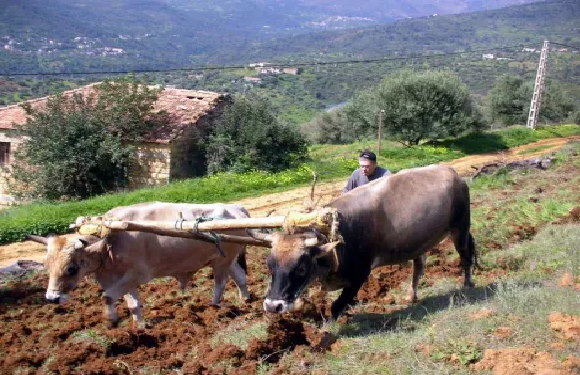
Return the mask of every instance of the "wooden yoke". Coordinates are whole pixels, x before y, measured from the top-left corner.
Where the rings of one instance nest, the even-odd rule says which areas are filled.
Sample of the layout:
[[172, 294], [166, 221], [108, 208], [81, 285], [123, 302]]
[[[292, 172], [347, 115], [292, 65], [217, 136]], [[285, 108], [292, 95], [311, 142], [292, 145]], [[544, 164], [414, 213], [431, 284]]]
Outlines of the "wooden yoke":
[[[247, 229], [282, 228], [289, 234], [294, 233], [298, 228], [310, 229], [314, 228], [326, 234], [332, 233], [331, 229], [338, 226], [335, 222], [338, 217], [336, 209], [325, 208], [306, 213], [298, 212], [292, 212], [285, 216], [258, 218], [226, 219], [201, 218], [194, 221], [186, 221], [180, 218], [173, 221], [124, 221], [101, 217], [80, 217], [69, 227], [78, 229], [81, 234], [89, 234], [98, 236], [102, 238], [115, 231], [136, 231], [152, 233], [160, 235], [204, 240], [206, 236], [205, 232]], [[221, 241], [240, 243], [257, 246], [270, 246], [266, 241], [257, 240], [250, 237], [221, 234], [216, 234]]]

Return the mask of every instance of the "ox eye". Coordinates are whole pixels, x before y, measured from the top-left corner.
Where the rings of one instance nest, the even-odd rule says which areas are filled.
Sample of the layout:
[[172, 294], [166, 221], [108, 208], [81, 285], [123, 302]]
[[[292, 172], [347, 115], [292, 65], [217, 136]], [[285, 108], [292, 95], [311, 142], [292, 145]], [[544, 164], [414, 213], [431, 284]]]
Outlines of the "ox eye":
[[76, 264], [73, 264], [69, 265], [66, 272], [67, 272], [67, 275], [72, 276], [76, 275], [78, 271], [78, 266]]
[[267, 263], [267, 267], [271, 270], [274, 270], [275, 268], [275, 262], [273, 258], [269, 257], [268, 256], [266, 263]]
[[302, 265], [298, 266], [295, 272], [298, 277], [302, 277], [305, 276], [306, 272], [307, 272], [305, 264], [300, 264]]

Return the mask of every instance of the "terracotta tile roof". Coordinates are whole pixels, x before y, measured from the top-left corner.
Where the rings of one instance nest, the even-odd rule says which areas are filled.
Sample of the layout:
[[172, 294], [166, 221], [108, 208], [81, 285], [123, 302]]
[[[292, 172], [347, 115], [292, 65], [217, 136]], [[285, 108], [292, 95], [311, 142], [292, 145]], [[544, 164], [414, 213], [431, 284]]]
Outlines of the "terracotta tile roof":
[[[178, 89], [164, 89], [159, 95], [158, 100], [154, 103], [153, 113], [165, 111], [169, 114], [169, 123], [163, 126], [161, 126], [146, 137], [146, 142], [163, 143], [169, 143], [180, 135], [182, 131], [191, 125], [196, 123], [200, 118], [210, 112], [222, 101], [228, 99], [228, 94], [205, 91], [188, 90]], [[15, 125], [20, 125], [26, 123], [26, 116], [24, 110], [18, 105], [13, 105], [0, 108], [0, 129], [13, 129]], [[74, 90], [66, 91], [64, 95], [70, 95], [74, 93], [79, 93], [88, 94], [97, 83]], [[42, 108], [46, 103], [48, 97], [44, 97], [27, 101], [35, 108]]]

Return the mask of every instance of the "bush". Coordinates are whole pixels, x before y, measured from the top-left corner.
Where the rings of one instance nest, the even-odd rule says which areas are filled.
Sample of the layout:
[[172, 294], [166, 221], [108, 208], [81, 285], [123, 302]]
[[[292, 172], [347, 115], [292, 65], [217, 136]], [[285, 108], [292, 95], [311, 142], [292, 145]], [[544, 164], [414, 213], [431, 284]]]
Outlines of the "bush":
[[353, 128], [349, 122], [345, 111], [341, 110], [333, 110], [335, 111], [323, 113], [319, 115], [310, 123], [303, 125], [303, 132], [312, 134], [312, 141], [317, 144], [343, 144], [350, 143], [357, 140], [357, 136], [354, 132]]
[[254, 169], [275, 172], [294, 167], [304, 160], [307, 152], [305, 140], [299, 131], [279, 123], [275, 114], [266, 102], [258, 98], [240, 96], [235, 100], [234, 104], [225, 110], [223, 115], [218, 121], [207, 145], [208, 169], [209, 174], [225, 171], [244, 172]]

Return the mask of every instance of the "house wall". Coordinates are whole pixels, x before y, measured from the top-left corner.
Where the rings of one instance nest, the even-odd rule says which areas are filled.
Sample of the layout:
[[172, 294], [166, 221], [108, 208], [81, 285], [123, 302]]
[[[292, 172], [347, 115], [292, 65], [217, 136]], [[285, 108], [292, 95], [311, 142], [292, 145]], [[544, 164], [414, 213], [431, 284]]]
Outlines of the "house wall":
[[[8, 204], [13, 201], [12, 197], [8, 195], [8, 185], [10, 181], [11, 177], [11, 171], [10, 166], [6, 167], [0, 167], [0, 205], [4, 205]], [[0, 142], [5, 142], [10, 143], [10, 147], [11, 161], [13, 161], [13, 155], [17, 148], [19, 143], [22, 141], [14, 135], [14, 130], [4, 129], [0, 129]]]
[[171, 147], [167, 144], [159, 144], [152, 143], [148, 144], [142, 144], [138, 145], [134, 156], [129, 166], [129, 170], [128, 185], [129, 189], [134, 189], [153, 186], [164, 185], [169, 183], [171, 159]]
[[195, 125], [189, 127], [175, 140], [171, 143], [171, 156], [170, 179], [184, 179], [204, 175], [207, 171], [207, 165], [205, 153], [205, 149], [203, 144], [205, 136], [211, 128], [215, 126], [215, 123], [226, 107], [232, 103], [231, 98], [225, 99], [215, 106], [213, 110], [200, 118]]

